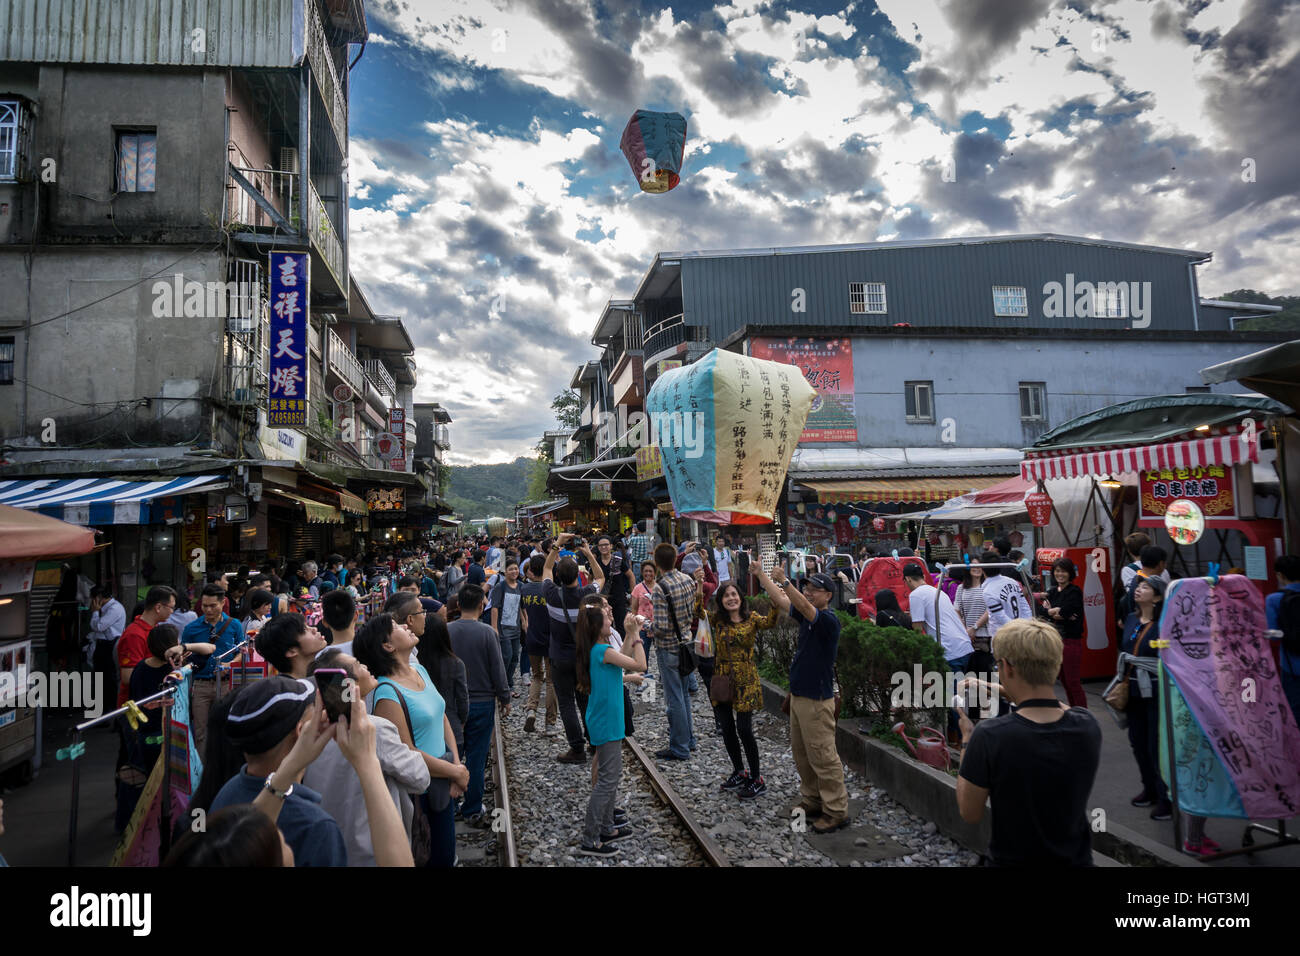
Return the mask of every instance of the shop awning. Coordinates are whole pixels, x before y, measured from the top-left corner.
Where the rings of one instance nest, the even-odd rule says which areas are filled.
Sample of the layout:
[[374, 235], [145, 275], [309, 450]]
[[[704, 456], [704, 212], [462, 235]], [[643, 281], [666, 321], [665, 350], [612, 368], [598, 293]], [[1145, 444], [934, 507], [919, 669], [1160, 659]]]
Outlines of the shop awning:
[[89, 528], [79, 527], [37, 513], [0, 505], [0, 559], [11, 560], [86, 554], [95, 548], [95, 532]]
[[444, 515], [440, 515], [438, 518], [438, 523], [448, 527], [458, 527], [462, 524], [459, 520], [450, 518]]
[[1288, 405], [1295, 411], [1300, 411], [1300, 340], [1293, 340], [1201, 370], [1201, 378], [1207, 385], [1237, 380], [1247, 387]]
[[269, 489], [270, 493], [277, 496], [294, 502], [302, 506], [306, 512], [308, 523], [316, 523], [342, 524], [344, 520], [342, 513], [339, 509], [327, 504], [309, 499], [280, 489]]
[[1028, 458], [1021, 464], [1021, 476], [1029, 480], [1129, 474], [1156, 468], [1188, 468], [1216, 465], [1227, 466], [1259, 461], [1259, 440], [1245, 441], [1240, 433], [1212, 437], [1124, 448], [1084, 451], [1070, 450]]
[[535, 519], [553, 513], [566, 507], [569, 505], [569, 500], [565, 498], [543, 505], [539, 510], [535, 511], [528, 510], [526, 515], [529, 520]]
[[928, 478], [881, 478], [861, 480], [805, 481], [799, 482], [815, 492], [819, 503], [825, 504], [863, 502], [894, 503], [915, 503], [940, 502], [1002, 483], [1007, 475]]
[[339, 490], [338, 494], [340, 501], [341, 510], [348, 513], [364, 516], [369, 514], [368, 509], [365, 501], [358, 496], [346, 490]]
[[98, 478], [60, 479], [29, 479], [0, 481], [0, 504], [33, 511], [76, 525], [150, 524], [150, 503], [156, 499], [186, 494], [195, 494], [228, 487], [228, 480], [221, 475], [202, 474], [140, 482]]

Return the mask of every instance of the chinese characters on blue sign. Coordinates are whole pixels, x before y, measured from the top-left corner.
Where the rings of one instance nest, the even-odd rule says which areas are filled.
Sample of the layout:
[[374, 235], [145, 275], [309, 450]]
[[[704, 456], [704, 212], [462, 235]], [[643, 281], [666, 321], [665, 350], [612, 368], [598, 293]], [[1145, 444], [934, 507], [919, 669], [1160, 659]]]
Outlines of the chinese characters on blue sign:
[[269, 426], [305, 427], [307, 423], [307, 369], [308, 337], [307, 324], [309, 291], [307, 253], [270, 253], [270, 371], [268, 421]]

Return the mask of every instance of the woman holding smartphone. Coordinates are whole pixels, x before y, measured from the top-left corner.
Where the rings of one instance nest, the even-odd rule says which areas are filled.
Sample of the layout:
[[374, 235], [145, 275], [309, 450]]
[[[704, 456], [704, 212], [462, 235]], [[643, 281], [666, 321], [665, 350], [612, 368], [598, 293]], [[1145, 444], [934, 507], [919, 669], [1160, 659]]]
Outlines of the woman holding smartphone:
[[578, 852], [587, 856], [610, 857], [619, 852], [616, 842], [632, 835], [633, 827], [616, 822], [615, 806], [622, 765], [622, 746], [625, 735], [624, 672], [641, 673], [646, 665], [639, 623], [635, 615], [629, 613], [625, 620], [625, 638], [619, 651], [612, 646], [612, 613], [603, 605], [588, 605], [581, 608], [575, 637], [577, 684], [587, 695], [586, 721], [591, 743], [596, 751], [597, 778], [588, 805], [584, 831]]
[[422, 753], [432, 779], [430, 788], [420, 797], [432, 829], [432, 844], [428, 866], [445, 868], [455, 864], [455, 820], [451, 798], [462, 794], [469, 781], [469, 769], [461, 763], [452, 726], [445, 713], [446, 704], [429, 674], [419, 662], [409, 663], [418, 639], [408, 628], [395, 622], [391, 614], [379, 614], [366, 623], [354, 637], [353, 652], [357, 660], [366, 666], [378, 681], [373, 700], [373, 713], [395, 725], [407, 746]]

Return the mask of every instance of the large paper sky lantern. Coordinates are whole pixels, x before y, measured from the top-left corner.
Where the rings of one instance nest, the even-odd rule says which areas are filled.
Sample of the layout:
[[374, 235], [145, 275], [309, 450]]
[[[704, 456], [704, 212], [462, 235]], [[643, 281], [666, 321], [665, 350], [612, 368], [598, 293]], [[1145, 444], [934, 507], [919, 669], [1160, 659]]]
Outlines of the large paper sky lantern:
[[788, 467], [816, 394], [797, 367], [716, 349], [693, 364], [667, 371], [657, 379], [646, 400], [653, 440], [659, 447], [668, 491], [678, 516], [723, 524], [763, 524], [772, 522]]
[[653, 193], [664, 193], [677, 186], [683, 161], [687, 130], [686, 119], [680, 113], [666, 113], [637, 110], [630, 119], [622, 135], [620, 146], [642, 190]]

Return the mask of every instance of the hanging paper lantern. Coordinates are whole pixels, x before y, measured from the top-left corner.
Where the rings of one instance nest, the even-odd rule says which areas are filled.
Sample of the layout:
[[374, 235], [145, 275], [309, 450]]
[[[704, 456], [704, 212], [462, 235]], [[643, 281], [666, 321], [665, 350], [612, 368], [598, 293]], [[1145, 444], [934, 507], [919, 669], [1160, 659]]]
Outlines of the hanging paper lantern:
[[834, 523], [837, 518], [837, 513], [832, 509], [828, 509], [826, 513], [826, 518], [829, 523]]
[[877, 532], [884, 532], [886, 524], [884, 519], [880, 517], [875, 517], [872, 521], [872, 527]]
[[637, 110], [630, 119], [622, 135], [620, 147], [643, 191], [654, 193], [665, 193], [678, 185], [684, 154], [688, 123], [681, 114]]
[[977, 547], [983, 544], [984, 538], [983, 532], [977, 529], [972, 529], [969, 534], [969, 540], [972, 545]]
[[849, 516], [848, 521], [851, 528], [856, 530], [859, 527], [861, 519], [856, 513]]
[[726, 524], [765, 524], [772, 521], [791, 459], [816, 393], [796, 367], [715, 349], [695, 363], [667, 371], [658, 378], [645, 401], [651, 434], [659, 450], [670, 497], [680, 517]]

